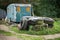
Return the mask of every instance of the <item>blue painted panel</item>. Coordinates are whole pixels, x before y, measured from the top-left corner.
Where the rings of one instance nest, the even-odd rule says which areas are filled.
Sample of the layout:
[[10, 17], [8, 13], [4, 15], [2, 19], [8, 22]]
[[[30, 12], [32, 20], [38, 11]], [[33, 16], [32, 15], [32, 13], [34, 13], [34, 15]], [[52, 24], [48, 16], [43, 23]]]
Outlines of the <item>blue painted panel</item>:
[[28, 7], [22, 7], [23, 11], [22, 9], [23, 14], [22, 12], [23, 16], [31, 16], [31, 8], [29, 13], [28, 11], [27, 13], [26, 8]]
[[16, 21], [19, 22], [23, 16], [31, 16], [31, 8], [29, 13], [28, 11], [27, 13], [26, 8], [27, 7], [20, 7], [21, 8], [20, 11], [21, 12], [17, 12], [16, 17]]
[[26, 7], [22, 7], [25, 9], [22, 11], [23, 13], [22, 12], [23, 16], [21, 17], [26, 16], [31, 16], [31, 7], [29, 12], [26, 11], [27, 5]]
[[23, 16], [24, 10], [25, 10], [24, 7], [20, 7], [20, 12], [17, 12], [16, 10], [16, 21], [19, 22]]

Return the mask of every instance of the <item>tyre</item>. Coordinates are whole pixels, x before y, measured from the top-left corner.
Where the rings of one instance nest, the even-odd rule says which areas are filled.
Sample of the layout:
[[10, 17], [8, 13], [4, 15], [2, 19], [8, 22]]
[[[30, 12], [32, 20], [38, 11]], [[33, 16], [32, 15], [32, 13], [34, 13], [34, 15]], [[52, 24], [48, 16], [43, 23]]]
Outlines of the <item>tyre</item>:
[[53, 24], [48, 24], [48, 28], [52, 28], [53, 26]]
[[19, 25], [18, 23], [18, 29], [21, 30], [27, 30], [27, 21], [21, 21]]
[[29, 28], [28, 23], [25, 19], [22, 24], [22, 29], [24, 30], [28, 30], [29, 29], [28, 26]]

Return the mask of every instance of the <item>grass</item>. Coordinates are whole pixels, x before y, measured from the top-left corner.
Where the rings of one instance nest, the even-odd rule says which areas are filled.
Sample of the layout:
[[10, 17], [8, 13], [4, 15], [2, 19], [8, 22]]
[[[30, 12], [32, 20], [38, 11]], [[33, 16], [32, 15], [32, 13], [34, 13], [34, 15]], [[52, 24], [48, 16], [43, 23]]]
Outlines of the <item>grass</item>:
[[60, 21], [55, 21], [54, 26], [53, 28], [49, 28], [38, 31], [34, 31], [30, 30], [29, 31], [23, 30], [18, 30], [16, 26], [15, 28], [15, 26], [11, 28], [11, 30], [21, 34], [26, 34], [37, 35], [42, 35], [53, 34], [60, 33]]
[[[17, 36], [19, 38], [23, 40], [43, 40], [43, 38], [41, 37], [34, 37], [30, 36], [18, 35], [14, 35], [12, 36]], [[9, 32], [6, 32], [2, 30], [0, 30], [0, 34], [2, 34], [6, 36], [11, 36], [13, 35]]]
[[47, 39], [50, 40], [60, 40], [60, 38], [56, 38], [54, 39]]
[[7, 31], [0, 30], [0, 34], [7, 35], [5, 36], [10, 36], [13, 35], [9, 32], [5, 32]]

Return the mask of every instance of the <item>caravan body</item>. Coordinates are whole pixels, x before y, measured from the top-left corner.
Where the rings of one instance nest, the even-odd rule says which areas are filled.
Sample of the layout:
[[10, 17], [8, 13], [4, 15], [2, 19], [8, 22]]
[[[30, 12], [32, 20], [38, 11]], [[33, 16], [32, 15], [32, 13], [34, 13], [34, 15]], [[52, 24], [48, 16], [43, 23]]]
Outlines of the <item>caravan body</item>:
[[11, 21], [16, 22], [20, 22], [23, 16], [31, 16], [32, 10], [31, 4], [10, 4], [9, 6], [8, 4], [7, 11], [7, 19], [9, 19]]

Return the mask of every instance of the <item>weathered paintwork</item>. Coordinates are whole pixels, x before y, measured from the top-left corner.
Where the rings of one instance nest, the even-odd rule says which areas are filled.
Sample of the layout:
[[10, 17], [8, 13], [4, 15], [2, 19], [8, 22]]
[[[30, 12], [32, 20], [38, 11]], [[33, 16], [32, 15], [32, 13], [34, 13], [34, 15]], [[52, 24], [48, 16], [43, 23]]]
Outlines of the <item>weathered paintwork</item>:
[[31, 4], [10, 4], [9, 6], [8, 4], [7, 11], [7, 19], [9, 19], [14, 22], [20, 22], [22, 17], [25, 16], [31, 16], [32, 10]]

